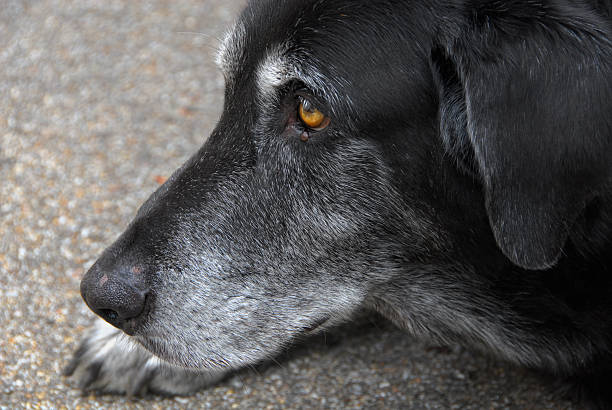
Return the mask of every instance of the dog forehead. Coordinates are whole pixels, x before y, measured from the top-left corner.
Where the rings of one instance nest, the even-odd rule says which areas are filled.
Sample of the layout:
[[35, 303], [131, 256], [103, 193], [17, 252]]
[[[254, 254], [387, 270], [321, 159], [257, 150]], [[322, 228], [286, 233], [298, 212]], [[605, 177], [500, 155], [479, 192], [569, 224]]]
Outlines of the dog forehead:
[[[415, 58], [417, 51], [423, 55], [428, 54], [419, 48], [428, 32], [423, 25], [425, 13], [402, 3], [393, 9], [385, 2], [375, 2], [336, 0], [283, 0], [258, 0], [250, 3], [226, 36], [220, 48], [217, 61], [226, 78], [226, 89], [232, 94], [238, 90], [252, 90], [259, 103], [267, 103], [266, 107], [273, 107], [280, 95], [279, 88], [294, 80], [325, 101], [331, 114], [342, 113], [353, 119], [361, 106], [375, 106], [386, 110], [395, 109], [400, 98], [412, 98], [410, 93], [398, 94], [397, 89], [410, 90], [424, 86], [423, 74], [428, 68], [421, 57]], [[415, 94], [416, 100], [421, 94]]]
[[271, 0], [250, 1], [233, 25], [225, 34], [218, 50], [216, 58], [216, 63], [223, 72], [226, 78], [231, 80], [237, 76], [243, 67], [252, 67], [254, 58], [264, 58], [268, 49], [273, 48], [280, 42], [287, 39], [290, 33], [286, 28], [293, 26], [295, 18], [292, 11], [298, 6], [288, 8], [286, 2], [278, 2]]
[[359, 67], [360, 63], [387, 57], [401, 44], [418, 42], [424, 31], [429, 31], [424, 25], [431, 11], [425, 11], [410, 2], [391, 5], [386, 2], [372, 2], [360, 0], [257, 0], [249, 2], [234, 25], [225, 35], [217, 55], [217, 63], [228, 77], [235, 76], [244, 65], [252, 68], [255, 64], [253, 59], [264, 59], [274, 52], [277, 56], [279, 50], [288, 51], [287, 43], [305, 53], [316, 54], [320, 52], [321, 60], [339, 55], [343, 59], [336, 59], [339, 64], [345, 60]]
[[261, 102], [273, 100], [278, 93], [278, 88], [293, 80], [297, 80], [316, 94], [324, 98], [331, 104], [339, 103], [350, 110], [350, 98], [341, 91], [348, 86], [346, 76], [335, 75], [334, 65], [342, 62], [337, 59], [327, 58], [320, 52], [328, 46], [330, 39], [343, 37], [329, 36], [326, 30], [321, 30], [318, 24], [331, 13], [338, 14], [337, 10], [330, 10], [330, 5], [337, 3], [333, 1], [269, 1], [251, 2], [231, 29], [226, 33], [218, 52], [216, 62], [224, 74], [227, 87], [234, 88], [243, 78], [251, 81]]
[[[226, 79], [232, 80], [244, 70], [252, 71], [257, 65], [266, 65], [270, 71], [278, 71], [283, 67], [287, 67], [286, 60], [281, 62], [280, 57], [286, 55], [290, 48], [288, 46], [291, 40], [300, 37], [298, 24], [305, 12], [305, 6], [308, 2], [293, 3], [292, 1], [259, 0], [250, 2], [241, 14], [231, 29], [227, 31], [220, 45], [216, 58], [216, 62], [225, 75]], [[257, 62], [264, 59], [265, 63]]]
[[359, 18], [361, 28], [366, 22], [373, 21], [367, 17], [373, 9], [378, 9], [380, 5], [374, 4], [364, 7], [365, 1], [359, 0], [251, 0], [231, 28], [227, 31], [221, 43], [217, 57], [217, 64], [225, 69], [235, 67], [240, 63], [245, 63], [245, 59], [257, 55], [261, 57], [268, 51], [289, 40], [300, 46], [308, 48], [322, 46], [330, 39], [340, 42], [355, 33], [351, 20]]

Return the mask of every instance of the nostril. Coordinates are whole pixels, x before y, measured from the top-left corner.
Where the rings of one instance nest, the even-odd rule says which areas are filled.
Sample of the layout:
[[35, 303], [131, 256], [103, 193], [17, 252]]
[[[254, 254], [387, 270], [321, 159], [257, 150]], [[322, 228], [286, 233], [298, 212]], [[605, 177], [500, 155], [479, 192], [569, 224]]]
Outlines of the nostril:
[[101, 317], [110, 322], [115, 322], [118, 318], [119, 316], [117, 312], [111, 309], [100, 309], [98, 313]]

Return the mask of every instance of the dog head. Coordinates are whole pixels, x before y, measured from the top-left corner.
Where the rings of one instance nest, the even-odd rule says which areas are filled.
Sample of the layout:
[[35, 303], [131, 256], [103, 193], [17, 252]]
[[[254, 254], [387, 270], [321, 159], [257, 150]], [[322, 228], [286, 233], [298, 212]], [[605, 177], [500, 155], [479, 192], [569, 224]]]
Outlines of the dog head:
[[588, 205], [605, 193], [610, 180], [612, 72], [607, 29], [594, 12], [532, 3], [528, 6], [456, 7], [384, 2], [267, 0], [250, 3], [223, 44], [218, 60], [226, 79], [224, 109], [218, 125], [202, 148], [147, 200], [123, 235], [107, 250], [85, 276], [81, 288], [84, 299], [93, 310], [163, 359], [188, 367], [238, 366], [255, 362], [279, 351], [294, 339], [350, 315], [380, 285], [433, 266], [511, 265], [534, 270], [553, 266], [561, 256], [571, 230]]

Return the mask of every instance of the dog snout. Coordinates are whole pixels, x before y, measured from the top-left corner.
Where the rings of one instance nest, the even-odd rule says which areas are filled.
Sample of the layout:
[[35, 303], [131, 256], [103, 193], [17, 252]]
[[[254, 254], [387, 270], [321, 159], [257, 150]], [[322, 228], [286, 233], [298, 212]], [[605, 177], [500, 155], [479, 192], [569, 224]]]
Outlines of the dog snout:
[[136, 319], [142, 315], [146, 304], [149, 291], [146, 281], [145, 268], [137, 264], [118, 263], [119, 266], [114, 266], [98, 261], [87, 273], [81, 281], [81, 295], [86, 303], [95, 313], [114, 326], [118, 327], [128, 334], [132, 334], [134, 329]]

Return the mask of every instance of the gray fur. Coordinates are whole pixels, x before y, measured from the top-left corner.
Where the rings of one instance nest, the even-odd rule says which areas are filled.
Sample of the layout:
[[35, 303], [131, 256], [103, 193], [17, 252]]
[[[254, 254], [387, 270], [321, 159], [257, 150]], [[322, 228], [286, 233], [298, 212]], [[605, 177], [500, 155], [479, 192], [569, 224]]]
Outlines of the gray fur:
[[98, 319], [95, 324], [87, 333], [72, 361], [65, 370], [65, 374], [79, 380], [79, 387], [84, 391], [92, 391], [117, 394], [124, 394], [128, 396], [140, 396], [148, 394], [175, 395], [187, 395], [217, 382], [227, 374], [228, 370], [215, 370], [205, 371], [180, 368], [169, 364], [152, 355], [136, 343], [132, 341], [121, 331]]
[[[387, 2], [316, 1], [297, 3], [269, 1], [251, 3], [226, 39], [218, 58], [226, 78], [226, 100], [221, 120], [206, 144], [145, 202], [124, 234], [102, 255], [83, 280], [82, 293], [89, 306], [104, 318], [107, 306], [90, 302], [92, 292], [106, 302], [145, 301], [139, 314], [116, 324], [130, 334], [129, 341], [117, 331], [96, 330], [89, 334], [70, 367], [86, 388], [135, 394], [144, 390], [186, 394], [219, 379], [228, 371], [272, 358], [299, 338], [346, 320], [359, 308], [375, 309], [409, 332], [441, 342], [461, 342], [519, 364], [565, 374], [580, 373], [606, 351], [609, 329], [592, 319], [608, 309], [607, 298], [582, 305], [572, 297], [573, 269], [606, 266], [605, 254], [598, 260], [575, 254], [558, 263], [559, 286], [541, 272], [531, 272], [501, 251], [488, 219], [485, 189], [473, 158], [484, 155], [466, 135], [474, 134], [469, 91], [463, 91], [453, 61], [470, 66], [472, 55], [447, 57], [448, 47], [432, 42], [459, 34], [457, 22], [472, 14], [441, 1], [439, 16], [432, 8], [398, 2], [390, 9]], [[324, 130], [310, 129], [294, 116], [303, 93], [318, 103], [332, 124]], [[601, 190], [601, 207], [589, 223], [602, 227], [601, 249], [608, 245], [610, 192]], [[499, 197], [504, 199], [505, 186], [541, 177], [546, 166], [536, 175], [523, 175], [522, 153], [502, 152], [517, 170], [510, 181], [502, 181]], [[499, 26], [513, 10], [500, 6]], [[513, 104], [512, 109], [524, 117], [531, 108]], [[478, 91], [487, 96], [500, 91], [487, 86]], [[607, 278], [594, 273], [592, 279], [608, 286]], [[491, 134], [478, 143], [488, 150]], [[395, 29], [381, 35], [381, 28], [393, 23]], [[543, 149], [538, 165], [546, 162], [548, 152]], [[597, 294], [594, 284], [581, 297]], [[538, 192], [537, 204], [550, 198]], [[579, 169], [581, 175], [604, 173]], [[522, 8], [513, 11], [524, 21]], [[495, 48], [486, 59], [502, 53]], [[134, 300], [121, 300], [121, 291]], [[525, 93], [533, 88], [526, 78]], [[317, 26], [304, 26], [311, 18]], [[313, 138], [300, 139], [303, 131]]]

